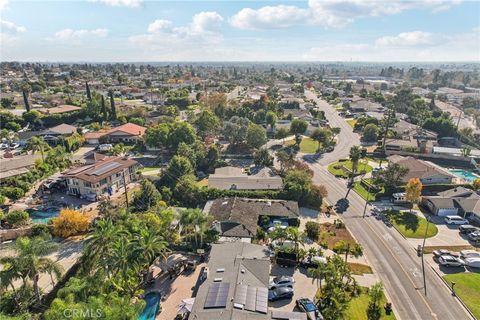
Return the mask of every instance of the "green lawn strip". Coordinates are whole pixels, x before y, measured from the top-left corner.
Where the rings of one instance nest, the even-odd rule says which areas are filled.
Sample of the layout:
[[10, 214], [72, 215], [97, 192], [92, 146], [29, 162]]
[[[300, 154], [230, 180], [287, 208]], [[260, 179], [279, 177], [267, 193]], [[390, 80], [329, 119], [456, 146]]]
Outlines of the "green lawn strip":
[[371, 274], [373, 273], [373, 271], [370, 266], [364, 264], [349, 262], [348, 263], [351, 272], [356, 275]]
[[140, 168], [140, 172], [148, 172], [158, 170], [161, 168], [157, 167], [145, 167], [141, 169]]
[[458, 252], [464, 250], [475, 250], [477, 249], [473, 246], [469, 245], [458, 245], [456, 246], [425, 246], [424, 249], [424, 253], [427, 254], [431, 253], [436, 250], [443, 249], [453, 252]]
[[[359, 181], [355, 181], [357, 182], [354, 182], [353, 190], [359, 194], [364, 200], [368, 200], [371, 201], [375, 200], [376, 193], [372, 192], [368, 192], [368, 188], [365, 188], [361, 182]], [[384, 190], [383, 188], [379, 191], [380, 193], [384, 192]], [[371, 179], [367, 179], [366, 178], [367, 182], [371, 182]]]
[[445, 275], [443, 278], [451, 285], [452, 281], [456, 283], [454, 288], [456, 293], [463, 301], [473, 313], [477, 319], [480, 319], [480, 273], [461, 273]]
[[[427, 225], [427, 220], [414, 214], [407, 211], [402, 212], [394, 211], [389, 211], [390, 220], [397, 230], [401, 233], [406, 237], [411, 238], [424, 238], [425, 232]], [[431, 222], [428, 227], [427, 238], [435, 236], [438, 232], [436, 225]]]
[[[366, 312], [368, 305], [370, 299], [367, 292], [366, 293], [366, 288], [362, 288], [362, 293], [357, 297], [352, 298], [346, 311], [345, 315], [345, 319], [352, 320], [367, 320], [367, 316]], [[396, 318], [393, 312], [387, 316], [383, 307], [387, 301], [386, 297], [384, 295], [380, 303], [381, 309], [381, 319], [388, 319], [392, 320]]]

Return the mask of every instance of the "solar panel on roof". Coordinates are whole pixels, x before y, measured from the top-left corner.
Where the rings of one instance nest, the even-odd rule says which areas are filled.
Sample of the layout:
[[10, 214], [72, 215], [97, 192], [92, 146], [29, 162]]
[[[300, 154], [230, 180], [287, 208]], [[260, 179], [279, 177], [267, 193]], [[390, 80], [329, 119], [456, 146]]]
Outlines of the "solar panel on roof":
[[226, 307], [226, 304], [228, 299], [228, 295], [230, 283], [212, 283], [208, 289], [207, 296], [205, 301], [204, 308], [222, 308]]
[[248, 286], [243, 284], [241, 284], [237, 286], [237, 288], [235, 296], [235, 303], [245, 305], [246, 301], [247, 294], [247, 290]]
[[112, 162], [99, 167], [92, 172], [88, 174], [91, 175], [97, 175], [97, 176], [101, 175], [105, 173], [121, 166], [121, 164], [116, 162]]
[[255, 311], [256, 299], [257, 288], [255, 287], [248, 286], [247, 293], [246, 301], [245, 305], [245, 309], [251, 311]]
[[256, 302], [256, 311], [263, 313], [267, 313], [268, 309], [268, 289], [263, 287], [258, 287], [257, 289]]

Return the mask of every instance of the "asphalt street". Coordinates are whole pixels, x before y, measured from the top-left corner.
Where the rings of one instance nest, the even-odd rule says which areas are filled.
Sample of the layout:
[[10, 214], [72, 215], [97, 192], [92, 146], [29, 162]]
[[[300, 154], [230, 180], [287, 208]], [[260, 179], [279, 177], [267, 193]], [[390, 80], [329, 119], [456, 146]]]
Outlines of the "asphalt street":
[[[369, 215], [369, 208], [367, 212], [367, 217], [362, 218], [365, 202], [361, 197], [352, 190], [348, 194], [349, 206], [346, 212], [342, 214], [344, 222], [358, 242], [363, 246], [365, 255], [384, 285], [388, 297], [393, 304], [394, 311], [398, 319], [473, 319], [470, 315], [441, 280], [427, 264], [425, 265], [427, 289], [427, 294], [425, 298], [421, 265], [421, 260], [417, 255], [415, 249], [395, 230], [388, 227], [382, 222]], [[324, 110], [327, 118], [332, 126], [341, 128], [338, 144], [333, 152], [324, 155], [318, 159], [312, 156], [304, 156], [304, 160], [308, 163], [314, 171], [314, 183], [326, 185], [328, 192], [327, 202], [334, 204], [340, 199], [346, 196], [347, 192], [346, 182], [336, 178], [328, 172], [327, 165], [336, 160], [347, 157], [351, 146], [360, 144], [358, 135], [353, 132], [351, 127], [336, 112], [329, 104], [307, 91], [306, 94], [307, 98], [314, 99], [319, 107]]]

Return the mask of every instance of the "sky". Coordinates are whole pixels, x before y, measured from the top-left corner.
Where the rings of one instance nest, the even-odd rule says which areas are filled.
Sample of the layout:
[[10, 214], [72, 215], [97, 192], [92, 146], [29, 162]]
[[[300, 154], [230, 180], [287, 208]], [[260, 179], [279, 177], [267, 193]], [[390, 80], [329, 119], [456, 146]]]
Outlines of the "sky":
[[418, 1], [382, 0], [240, 1], [225, 0], [209, 1], [86, 0], [82, 1], [26, 1], [0, 0], [0, 61], [85, 62], [224, 61], [355, 61], [377, 62], [408, 61], [480, 61], [480, 1], [444, 0], [424, 0]]

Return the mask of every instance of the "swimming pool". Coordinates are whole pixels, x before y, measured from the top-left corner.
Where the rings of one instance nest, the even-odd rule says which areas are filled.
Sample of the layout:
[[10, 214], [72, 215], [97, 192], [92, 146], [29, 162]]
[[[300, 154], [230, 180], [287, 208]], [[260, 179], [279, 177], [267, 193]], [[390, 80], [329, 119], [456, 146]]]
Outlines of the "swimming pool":
[[454, 169], [450, 170], [450, 172], [457, 176], [470, 182], [472, 182], [477, 179], [480, 178], [480, 176], [477, 175], [467, 170], [459, 169]]
[[59, 214], [59, 210], [54, 209], [38, 210], [30, 209], [32, 210], [28, 210], [29, 215], [33, 222], [33, 223], [40, 224], [46, 224], [53, 218], [58, 216]]
[[145, 302], [146, 300], [146, 305], [143, 311], [139, 317], [138, 320], [154, 320], [157, 314], [159, 308], [159, 304], [161, 296], [160, 293], [156, 292], [151, 292], [147, 294], [146, 294], [144, 298]]

